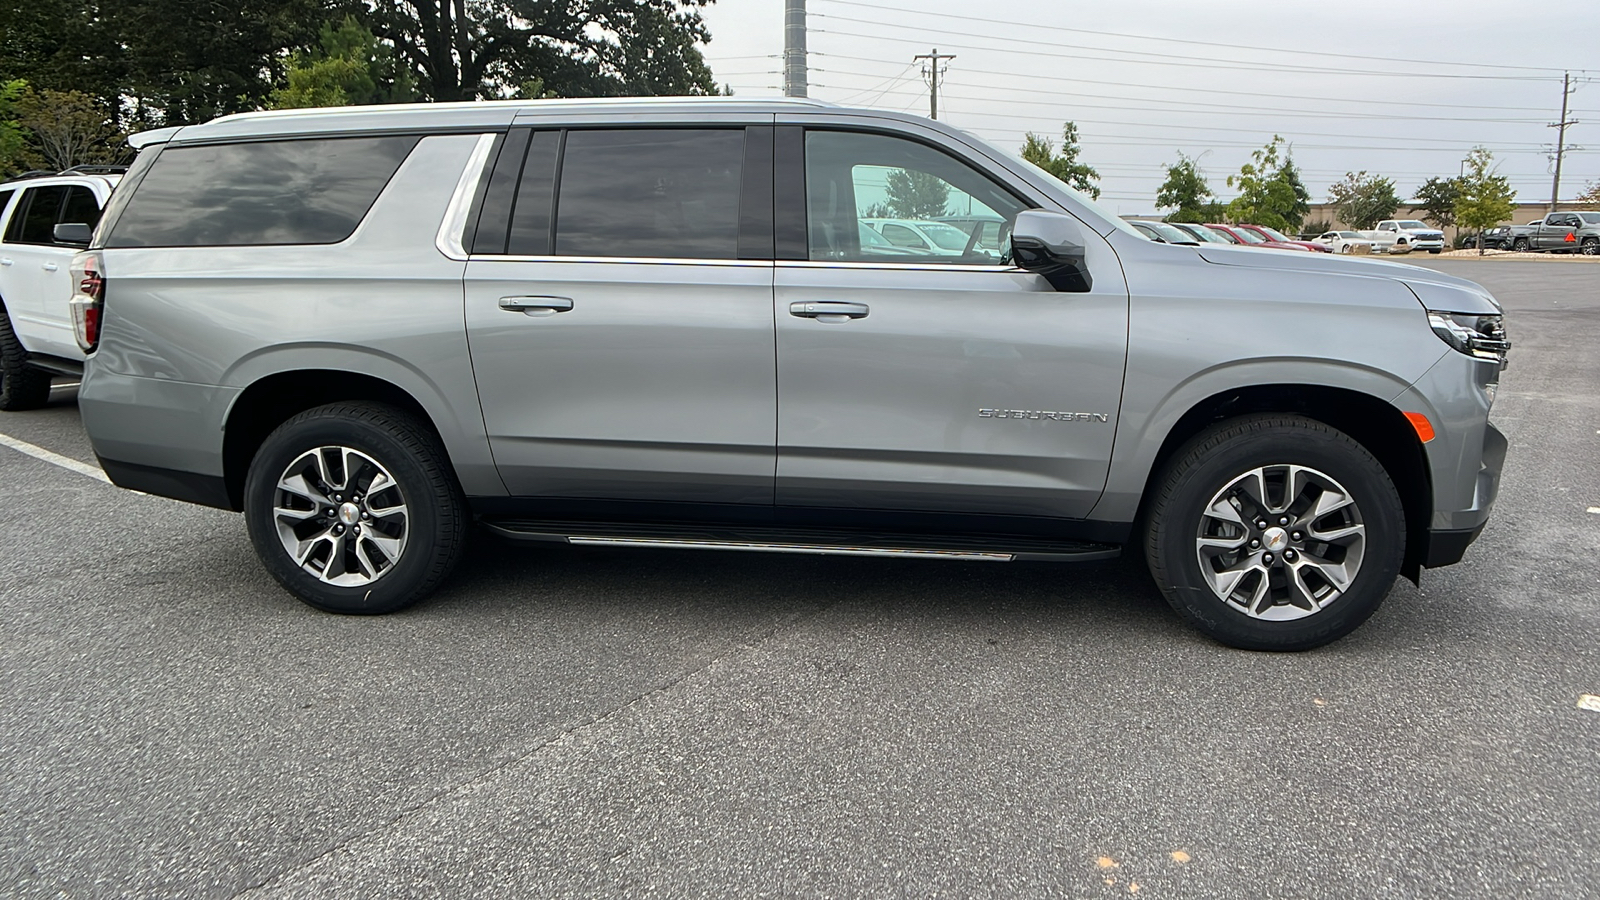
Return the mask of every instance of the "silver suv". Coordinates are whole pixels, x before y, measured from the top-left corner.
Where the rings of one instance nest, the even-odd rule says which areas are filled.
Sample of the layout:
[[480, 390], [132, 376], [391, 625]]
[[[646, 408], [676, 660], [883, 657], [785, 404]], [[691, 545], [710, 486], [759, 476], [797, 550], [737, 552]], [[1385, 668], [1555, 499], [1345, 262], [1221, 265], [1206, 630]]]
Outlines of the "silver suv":
[[[970, 135], [922, 118], [788, 100], [625, 100], [486, 103], [258, 113], [136, 136], [141, 152], [77, 266], [74, 307], [89, 361], [80, 397], [83, 418], [107, 474], [125, 487], [242, 512], [263, 564], [290, 591], [319, 609], [353, 614], [396, 611], [435, 590], [459, 560], [471, 523], [510, 539], [591, 545], [755, 550], [983, 561], [1105, 559], [1133, 547], [1181, 617], [1228, 645], [1277, 650], [1312, 648], [1348, 633], [1374, 612], [1398, 575], [1458, 561], [1492, 507], [1506, 444], [1487, 418], [1507, 349], [1500, 306], [1477, 284], [1415, 267], [1318, 255], [1154, 243], [1042, 171]], [[898, 220], [969, 216], [1002, 220], [1004, 254], [970, 246], [956, 256], [889, 256], [863, 245], [859, 220], [887, 208]]]

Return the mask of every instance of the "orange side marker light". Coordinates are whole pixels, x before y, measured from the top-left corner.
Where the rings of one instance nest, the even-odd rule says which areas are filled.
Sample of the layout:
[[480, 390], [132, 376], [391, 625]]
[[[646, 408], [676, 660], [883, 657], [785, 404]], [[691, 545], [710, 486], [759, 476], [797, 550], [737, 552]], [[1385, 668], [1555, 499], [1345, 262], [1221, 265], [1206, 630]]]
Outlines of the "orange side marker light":
[[1435, 431], [1431, 423], [1424, 414], [1413, 412], [1404, 412], [1405, 416], [1413, 426], [1421, 442], [1426, 443], [1434, 439]]

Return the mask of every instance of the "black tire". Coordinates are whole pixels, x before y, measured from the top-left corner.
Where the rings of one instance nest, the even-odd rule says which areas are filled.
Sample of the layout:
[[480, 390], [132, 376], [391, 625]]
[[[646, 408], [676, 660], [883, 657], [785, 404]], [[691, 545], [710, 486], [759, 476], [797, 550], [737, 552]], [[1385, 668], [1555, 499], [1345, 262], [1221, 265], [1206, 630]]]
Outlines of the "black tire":
[[41, 408], [49, 402], [52, 374], [29, 366], [27, 353], [15, 335], [4, 307], [0, 305], [0, 411], [19, 411]]
[[1511, 247], [1512, 251], [1525, 252], [1529, 250], [1529, 241], [1523, 237], [1518, 237], [1513, 240]]
[[[443, 582], [464, 554], [468, 521], [466, 504], [444, 448], [435, 434], [411, 415], [395, 407], [370, 402], [344, 402], [314, 408], [290, 418], [270, 434], [252, 458], [245, 486], [244, 513], [250, 538], [265, 568], [289, 591], [314, 608], [339, 614], [374, 615], [399, 611], [427, 597]], [[278, 480], [290, 465], [309, 451], [326, 446], [350, 447], [382, 465], [397, 482], [408, 512], [405, 518], [406, 542], [395, 563], [365, 584], [353, 587], [330, 584], [305, 569], [292, 558], [278, 534], [274, 510], [278, 495]]]
[[[1158, 478], [1147, 518], [1145, 552], [1151, 575], [1176, 612], [1192, 626], [1223, 644], [1246, 650], [1299, 651], [1325, 645], [1353, 631], [1375, 612], [1393, 585], [1404, 557], [1406, 536], [1404, 513], [1398, 493], [1382, 465], [1355, 440], [1323, 423], [1293, 415], [1260, 415], [1225, 421], [1194, 437], [1175, 453]], [[1288, 464], [1312, 467], [1332, 477], [1355, 499], [1365, 530], [1365, 556], [1345, 592], [1316, 613], [1288, 621], [1269, 621], [1253, 617], [1218, 596], [1206, 581], [1196, 549], [1204, 509], [1219, 491], [1251, 468]]]
[[1595, 256], [1600, 255], [1600, 238], [1588, 237], [1583, 240], [1579, 251], [1582, 255]]

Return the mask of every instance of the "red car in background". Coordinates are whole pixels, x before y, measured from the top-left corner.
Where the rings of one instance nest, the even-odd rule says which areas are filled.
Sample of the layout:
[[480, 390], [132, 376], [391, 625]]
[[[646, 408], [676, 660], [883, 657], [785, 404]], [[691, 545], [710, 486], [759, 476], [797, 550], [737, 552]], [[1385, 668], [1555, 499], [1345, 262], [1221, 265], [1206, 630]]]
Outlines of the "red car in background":
[[1241, 226], [1234, 226], [1218, 224], [1206, 223], [1207, 227], [1234, 238], [1239, 244], [1247, 246], [1308, 252], [1307, 248], [1296, 243], [1270, 239], [1257, 232]]
[[1243, 224], [1234, 227], [1253, 231], [1270, 241], [1280, 243], [1290, 243], [1315, 252], [1323, 252], [1332, 253], [1332, 248], [1326, 245], [1309, 241], [1301, 241], [1287, 236], [1270, 227], [1247, 224]]

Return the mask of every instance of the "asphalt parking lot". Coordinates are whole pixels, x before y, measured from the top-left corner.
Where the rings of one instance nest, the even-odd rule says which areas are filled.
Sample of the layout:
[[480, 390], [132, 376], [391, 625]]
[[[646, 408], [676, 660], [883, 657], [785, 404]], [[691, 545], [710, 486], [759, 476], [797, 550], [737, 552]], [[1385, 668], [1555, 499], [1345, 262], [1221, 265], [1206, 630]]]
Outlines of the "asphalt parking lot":
[[[1506, 302], [1514, 348], [1493, 418], [1512, 442], [1497, 514], [1463, 563], [1399, 585], [1369, 624], [1337, 645], [1298, 655], [1253, 654], [1221, 648], [1180, 625], [1136, 565], [996, 565], [682, 552], [526, 549], [480, 537], [460, 574], [430, 603], [391, 618], [349, 619], [315, 613], [279, 589], [257, 564], [238, 516], [135, 494], [0, 445], [0, 895], [24, 897], [906, 896], [973, 897], [1575, 897], [1600, 895], [1600, 714], [1578, 706], [1600, 678], [1600, 266], [1434, 259], [1423, 263], [1481, 281]], [[0, 434], [93, 464], [68, 387], [46, 411], [0, 414]]]

